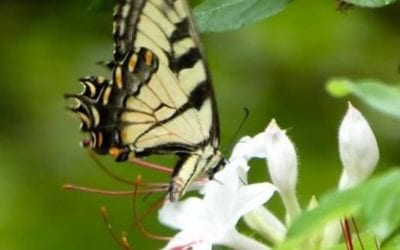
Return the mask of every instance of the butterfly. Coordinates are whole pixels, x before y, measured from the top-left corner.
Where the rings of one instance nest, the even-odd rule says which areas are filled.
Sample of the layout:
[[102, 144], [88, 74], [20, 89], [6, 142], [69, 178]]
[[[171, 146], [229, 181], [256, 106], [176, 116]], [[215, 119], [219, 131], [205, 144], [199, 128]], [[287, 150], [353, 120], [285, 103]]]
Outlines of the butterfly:
[[169, 200], [173, 202], [181, 198], [193, 182], [206, 177], [212, 179], [215, 173], [226, 165], [226, 160], [219, 148], [219, 123], [215, 98], [206, 61], [190, 10], [186, 0], [119, 0], [114, 8], [113, 21], [113, 31], [114, 45], [113, 60], [107, 64], [112, 71], [112, 76], [110, 80], [100, 76], [90, 76], [79, 79], [85, 89], [79, 94], [67, 94], [66, 97], [77, 100], [77, 106], [70, 109], [81, 119], [81, 130], [90, 134], [90, 146], [97, 154], [110, 154], [118, 161], [124, 161], [132, 157], [140, 158], [156, 154], [176, 154], [179, 158], [173, 170], [168, 189]]

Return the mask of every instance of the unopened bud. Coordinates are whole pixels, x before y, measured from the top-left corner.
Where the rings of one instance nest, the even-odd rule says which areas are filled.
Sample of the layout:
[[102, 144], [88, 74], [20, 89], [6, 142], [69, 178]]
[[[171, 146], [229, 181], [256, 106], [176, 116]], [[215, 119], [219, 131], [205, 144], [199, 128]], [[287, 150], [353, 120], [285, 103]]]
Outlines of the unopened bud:
[[286, 222], [290, 225], [292, 219], [300, 213], [300, 209], [296, 195], [297, 173], [297, 157], [294, 145], [293, 144], [286, 134], [285, 131], [280, 129], [275, 120], [272, 120], [265, 130], [266, 144], [266, 155], [268, 167], [272, 182], [276, 185], [282, 198], [286, 211]]
[[344, 168], [342, 174], [339, 185], [339, 189], [345, 189], [359, 184], [369, 177], [375, 168], [379, 159], [379, 152], [377, 142], [373, 132], [368, 123], [361, 113], [349, 103], [349, 106], [346, 114], [339, 128], [339, 148], [340, 158]]

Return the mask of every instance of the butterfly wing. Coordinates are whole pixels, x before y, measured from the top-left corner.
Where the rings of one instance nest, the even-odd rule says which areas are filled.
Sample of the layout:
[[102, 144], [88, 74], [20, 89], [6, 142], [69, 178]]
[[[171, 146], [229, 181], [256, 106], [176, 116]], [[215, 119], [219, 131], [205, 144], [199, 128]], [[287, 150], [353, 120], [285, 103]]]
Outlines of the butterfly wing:
[[170, 187], [171, 201], [179, 198], [190, 183], [196, 178], [213, 173], [223, 165], [224, 159], [218, 150], [219, 142], [219, 126], [215, 99], [204, 55], [193, 22], [186, 0], [119, 0], [114, 11], [114, 55], [112, 80], [108, 81], [102, 78], [89, 77], [81, 79], [85, 89], [80, 95], [67, 95], [78, 100], [79, 105], [73, 111], [82, 119], [82, 130], [92, 133], [92, 149], [101, 154], [111, 153], [119, 160], [125, 160], [132, 151], [138, 157], [153, 154], [177, 154], [182, 158], [175, 167]]
[[[197, 38], [191, 15], [185, 1], [179, 0], [144, 0], [131, 2], [127, 1], [121, 2], [115, 7], [114, 20], [114, 40], [115, 47], [114, 54], [116, 65], [113, 75], [113, 81], [122, 88], [129, 89], [131, 93], [125, 100], [125, 109], [121, 115], [121, 123], [125, 125], [121, 131], [121, 141], [140, 155], [160, 153], [183, 152], [191, 152], [200, 145], [212, 141], [214, 146], [218, 147], [219, 130], [218, 125], [218, 118], [214, 96], [204, 56]], [[146, 80], [142, 81], [137, 81], [141, 76], [145, 76]], [[141, 64], [153, 65], [150, 69]]]

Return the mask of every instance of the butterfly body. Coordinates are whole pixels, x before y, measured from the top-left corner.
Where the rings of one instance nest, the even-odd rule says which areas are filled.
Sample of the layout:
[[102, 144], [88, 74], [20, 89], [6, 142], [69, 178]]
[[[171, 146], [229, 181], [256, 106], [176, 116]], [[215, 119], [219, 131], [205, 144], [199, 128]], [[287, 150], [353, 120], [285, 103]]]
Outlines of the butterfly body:
[[181, 197], [193, 181], [206, 177], [210, 178], [225, 165], [225, 160], [219, 149], [219, 135], [218, 118], [215, 100], [205, 59], [185, 0], [120, 0], [116, 6], [114, 12], [114, 60], [109, 64], [112, 69], [112, 79], [108, 80], [102, 77], [88, 77], [80, 79], [84, 87], [83, 93], [67, 96], [78, 100], [78, 106], [71, 110], [82, 120], [81, 130], [91, 134], [91, 145], [94, 151], [100, 154], [111, 154], [120, 162], [132, 157], [142, 157], [155, 154], [174, 154], [181, 157], [173, 171], [169, 187], [169, 199], [174, 202]]

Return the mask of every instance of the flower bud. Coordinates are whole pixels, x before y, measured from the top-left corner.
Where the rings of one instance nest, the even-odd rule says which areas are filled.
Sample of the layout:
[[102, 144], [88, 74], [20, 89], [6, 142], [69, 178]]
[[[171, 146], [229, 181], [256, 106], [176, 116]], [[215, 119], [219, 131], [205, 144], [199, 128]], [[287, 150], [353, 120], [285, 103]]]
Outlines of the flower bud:
[[339, 128], [339, 148], [340, 158], [343, 166], [343, 170], [339, 185], [339, 189], [345, 189], [359, 184], [369, 177], [375, 168], [379, 159], [379, 152], [377, 142], [372, 130], [366, 120], [360, 112], [349, 103], [349, 106], [346, 114]]
[[300, 209], [296, 195], [297, 173], [297, 157], [294, 145], [287, 136], [284, 130], [280, 129], [275, 120], [272, 120], [265, 130], [266, 148], [266, 155], [268, 167], [272, 182], [273, 182], [278, 189], [286, 209], [286, 222], [290, 225], [291, 220], [300, 213]]

